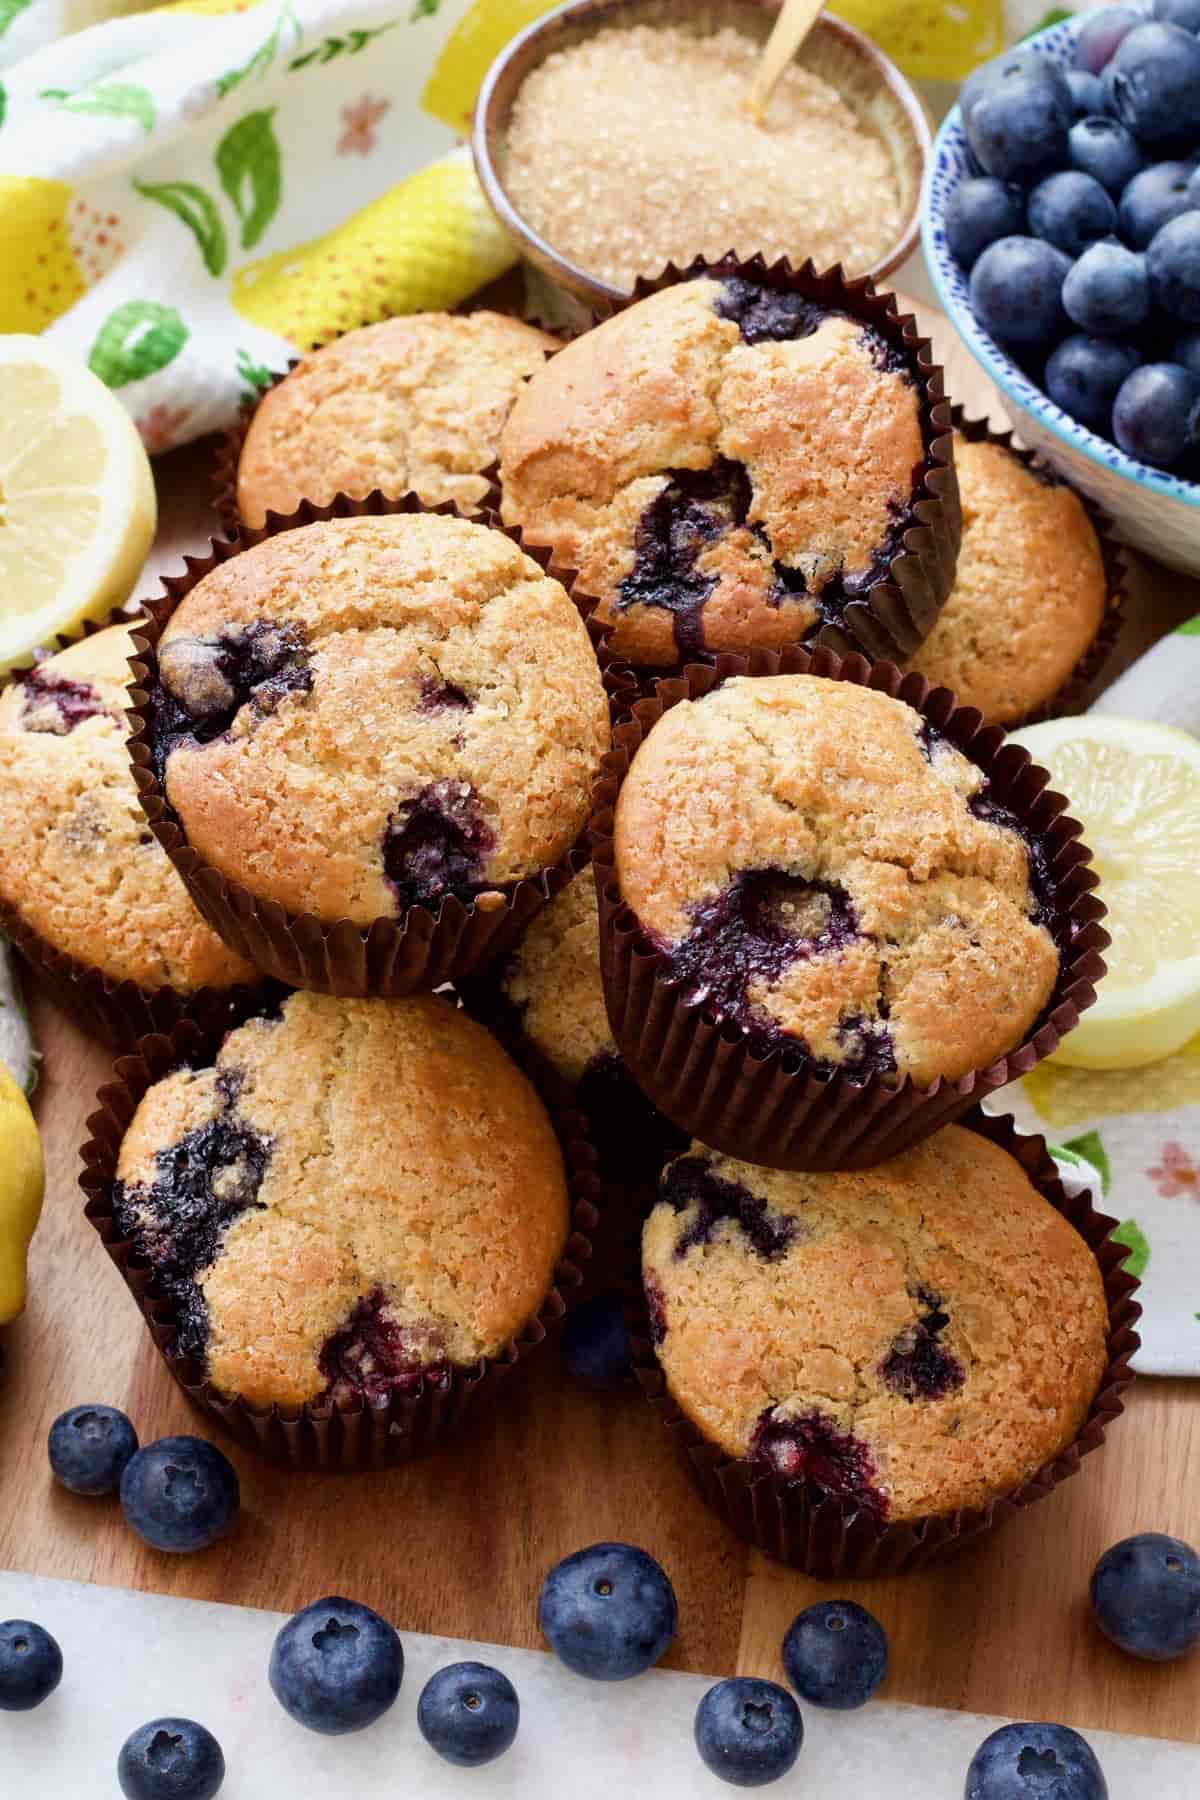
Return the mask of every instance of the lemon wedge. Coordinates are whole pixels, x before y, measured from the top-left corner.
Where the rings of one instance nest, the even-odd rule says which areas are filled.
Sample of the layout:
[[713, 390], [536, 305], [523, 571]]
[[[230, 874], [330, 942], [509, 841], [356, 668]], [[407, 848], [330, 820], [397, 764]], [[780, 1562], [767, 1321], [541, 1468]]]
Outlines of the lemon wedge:
[[0, 340], [0, 673], [28, 661], [34, 648], [99, 617], [127, 598], [140, 573], [156, 527], [156, 500], [150, 464], [135, 426], [122, 405], [82, 361], [37, 337], [13, 333]]
[[1200, 1031], [1200, 741], [1176, 727], [1103, 715], [1050, 721], [1011, 733], [1051, 775], [1053, 788], [1069, 798], [1069, 813], [1082, 823], [1109, 916], [1103, 921], [1112, 938], [1096, 1002], [1055, 1053], [1054, 1061], [1083, 1070], [1135, 1068], [1169, 1057]]
[[44, 1167], [40, 1136], [26, 1099], [8, 1071], [0, 1065], [0, 1324], [8, 1323], [21, 1311], [25, 1300], [27, 1251], [41, 1213], [44, 1189]]

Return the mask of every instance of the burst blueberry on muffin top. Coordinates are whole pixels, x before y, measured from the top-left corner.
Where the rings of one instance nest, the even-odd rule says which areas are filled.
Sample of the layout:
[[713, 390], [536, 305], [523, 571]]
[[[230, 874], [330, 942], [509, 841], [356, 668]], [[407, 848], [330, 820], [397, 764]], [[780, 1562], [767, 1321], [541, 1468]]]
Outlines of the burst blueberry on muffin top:
[[1013, 724], [1052, 701], [1095, 638], [1106, 610], [1108, 586], [1100, 545], [1085, 508], [1073, 491], [1039, 468], [1032, 468], [1000, 443], [967, 440], [959, 434], [954, 445], [964, 526], [954, 587], [926, 642], [909, 663], [934, 684], [951, 688], [960, 704], [978, 707], [988, 723]]
[[268, 509], [290, 514], [304, 498], [323, 505], [340, 493], [363, 496], [377, 488], [396, 496], [413, 489], [429, 505], [452, 499], [465, 509], [477, 506], [488, 489], [482, 472], [496, 461], [502, 426], [522, 385], [558, 346], [556, 339], [513, 318], [484, 310], [467, 316], [432, 313], [408, 315], [356, 330], [304, 357], [283, 382], [263, 396], [250, 425], [238, 464], [237, 510], [248, 525], [260, 526]]
[[44, 660], [0, 694], [0, 896], [49, 947], [118, 982], [131, 981], [147, 991], [171, 989], [184, 994], [256, 981], [255, 971], [224, 945], [195, 909], [183, 883], [147, 825], [129, 767], [125, 711], [132, 637], [127, 626], [113, 625]]
[[501, 532], [443, 515], [400, 515], [329, 521], [278, 535], [215, 568], [181, 601], [163, 633], [152, 678], [151, 746], [168, 797], [190, 845], [222, 874], [290, 911], [363, 924], [453, 896], [464, 901], [539, 874], [570, 851], [587, 817], [590, 791], [608, 735], [608, 708], [589, 636], [565, 590]]
[[792, 294], [733, 277], [690, 281], [653, 294], [575, 341], [533, 377], [514, 407], [502, 439], [503, 516], [578, 569], [582, 588], [597, 598], [616, 653], [638, 664], [666, 666], [697, 653], [804, 642], [884, 579], [912, 517], [914, 481], [926, 451], [914, 372], [870, 325]]
[[642, 1255], [657, 1353], [671, 1396], [698, 1430], [727, 1453], [787, 1479], [809, 1479], [882, 1521], [903, 1521], [982, 1505], [1017, 1488], [1074, 1441], [1086, 1418], [1106, 1365], [1107, 1306], [1097, 1260], [1071, 1225], [1038, 1193], [1014, 1158], [976, 1133], [951, 1126], [883, 1165], [863, 1172], [804, 1174], [767, 1170], [720, 1155], [698, 1144], [663, 1171], [659, 1202], [645, 1226]]
[[825, 1071], [904, 1077], [922, 1085], [987, 1065], [1025, 1039], [1053, 992], [1059, 968], [1053, 886], [1042, 841], [1026, 837], [1017, 820], [989, 798], [985, 775], [909, 706], [876, 691], [811, 675], [732, 678], [699, 700], [681, 702], [665, 713], [638, 748], [617, 800], [614, 836], [620, 894], [687, 999], [741, 1028], [757, 1049], [799, 1049]]
[[138, 1106], [121, 1147], [112, 1196], [117, 1228], [149, 1265], [180, 1320], [177, 1348], [198, 1361], [217, 1388], [256, 1404], [293, 1406], [320, 1399], [381, 1401], [499, 1351], [536, 1314], [551, 1285], [568, 1233], [568, 1196], [559, 1142], [534, 1090], [487, 1032], [437, 995], [399, 1001], [342, 999], [303, 992], [288, 996], [277, 1015], [252, 1018], [228, 1035], [211, 1067], [180, 1067], [150, 1088]]

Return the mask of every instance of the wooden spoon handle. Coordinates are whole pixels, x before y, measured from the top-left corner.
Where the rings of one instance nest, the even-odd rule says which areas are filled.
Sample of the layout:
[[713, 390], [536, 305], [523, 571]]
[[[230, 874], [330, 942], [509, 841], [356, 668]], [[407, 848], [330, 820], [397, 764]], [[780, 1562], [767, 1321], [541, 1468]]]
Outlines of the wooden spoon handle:
[[747, 98], [747, 109], [756, 124], [762, 124], [772, 94], [783, 72], [804, 41], [822, 8], [822, 0], [784, 0], [775, 24], [758, 62]]

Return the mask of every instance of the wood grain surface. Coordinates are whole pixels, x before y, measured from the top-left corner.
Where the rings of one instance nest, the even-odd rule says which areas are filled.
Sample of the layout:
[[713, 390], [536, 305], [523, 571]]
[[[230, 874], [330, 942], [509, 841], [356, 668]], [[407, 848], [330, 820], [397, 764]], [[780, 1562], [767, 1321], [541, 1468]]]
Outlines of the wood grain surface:
[[[46, 1059], [36, 1104], [49, 1158], [46, 1212], [32, 1255], [30, 1307], [5, 1337], [8, 1370], [0, 1387], [0, 1567], [212, 1600], [288, 1609], [335, 1591], [375, 1604], [401, 1628], [535, 1646], [537, 1588], [548, 1564], [580, 1544], [611, 1536], [641, 1542], [666, 1564], [679, 1592], [682, 1630], [667, 1663], [696, 1671], [779, 1673], [779, 1640], [794, 1613], [822, 1592], [820, 1585], [773, 1565], [726, 1534], [696, 1501], [654, 1419], [637, 1396], [592, 1396], [570, 1387], [551, 1347], [508, 1389], [503, 1410], [466, 1441], [411, 1469], [371, 1477], [286, 1477], [235, 1449], [245, 1515], [231, 1539], [196, 1558], [169, 1558], [145, 1548], [123, 1527], [116, 1503], [79, 1500], [50, 1483], [43, 1449], [50, 1421], [68, 1404], [104, 1400], [129, 1411], [143, 1439], [198, 1427], [144, 1332], [133, 1303], [82, 1215], [77, 1151], [110, 1059], [38, 994], [32, 1012]], [[1200, 1658], [1161, 1669], [1122, 1658], [1088, 1624], [1086, 1577], [1103, 1547], [1140, 1528], [1200, 1537], [1200, 1382], [1141, 1381], [1106, 1450], [1087, 1460], [1079, 1477], [966, 1556], [936, 1572], [858, 1586], [857, 1595], [883, 1618], [894, 1646], [889, 1698], [1200, 1741]], [[168, 456], [158, 465], [164, 520], [149, 577], [201, 542], [209, 528], [206, 447]], [[1200, 586], [1142, 563], [1133, 571], [1130, 616], [1118, 668], [1176, 621], [1200, 610]], [[968, 357], [941, 337], [951, 390], [975, 412], [987, 411], [995, 397]]]

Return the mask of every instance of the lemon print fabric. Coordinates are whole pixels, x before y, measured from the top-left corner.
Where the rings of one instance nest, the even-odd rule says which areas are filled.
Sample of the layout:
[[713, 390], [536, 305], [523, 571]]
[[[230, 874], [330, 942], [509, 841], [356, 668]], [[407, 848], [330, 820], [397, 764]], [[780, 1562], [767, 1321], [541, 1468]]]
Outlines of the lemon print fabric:
[[8, 1069], [0, 1065], [0, 1325], [10, 1323], [23, 1309], [26, 1297], [26, 1268], [28, 1249], [41, 1214], [44, 1190], [44, 1166], [40, 1137], [26, 1097]]

